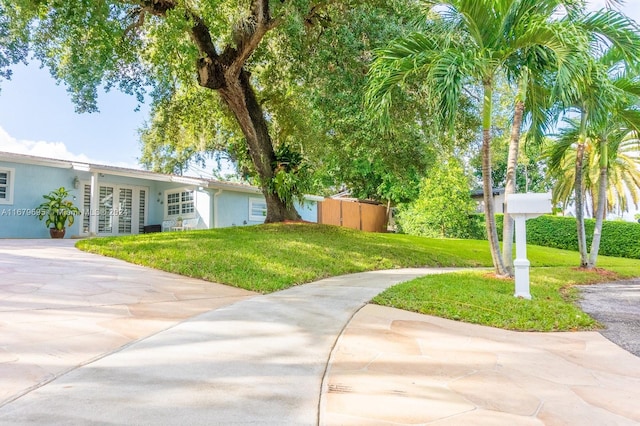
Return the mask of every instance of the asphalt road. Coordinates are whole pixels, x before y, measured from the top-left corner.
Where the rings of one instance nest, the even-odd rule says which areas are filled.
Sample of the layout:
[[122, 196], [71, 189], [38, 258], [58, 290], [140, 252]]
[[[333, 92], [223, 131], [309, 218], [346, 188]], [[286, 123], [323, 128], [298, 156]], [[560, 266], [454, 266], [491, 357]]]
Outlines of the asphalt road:
[[600, 332], [608, 339], [640, 358], [640, 279], [632, 280], [586, 286], [579, 286], [583, 297], [580, 303], [582, 309], [607, 327]]

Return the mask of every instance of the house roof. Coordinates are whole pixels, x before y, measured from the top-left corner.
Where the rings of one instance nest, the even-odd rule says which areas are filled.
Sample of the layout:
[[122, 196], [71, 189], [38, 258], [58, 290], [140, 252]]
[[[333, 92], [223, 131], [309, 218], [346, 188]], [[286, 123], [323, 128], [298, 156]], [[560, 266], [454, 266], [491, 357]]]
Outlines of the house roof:
[[100, 173], [128, 177], [145, 179], [164, 182], [175, 182], [190, 185], [194, 185], [206, 187], [214, 189], [226, 189], [243, 192], [256, 193], [261, 193], [259, 188], [247, 184], [226, 182], [210, 179], [164, 174], [155, 172], [83, 162], [64, 160], [6, 152], [0, 151], [0, 161], [4, 161], [69, 169], [95, 173]]
[[[471, 191], [471, 196], [474, 197], [480, 197], [484, 195], [484, 190], [482, 189], [477, 189], [479, 190], [475, 190]], [[505, 192], [505, 188], [493, 188], [492, 193], [493, 197], [504, 193]]]
[[[90, 163], [57, 159], [0, 151], [0, 161], [4, 161], [61, 168], [71, 169], [81, 171], [144, 179], [165, 182], [175, 182], [187, 185], [199, 186], [219, 190], [229, 190], [239, 192], [258, 194], [262, 194], [261, 189], [252, 185], [240, 183], [219, 181], [220, 180], [166, 174], [149, 171]], [[305, 195], [305, 199], [312, 201], [322, 201], [324, 197], [312, 195]]]
[[357, 202], [365, 204], [380, 205], [382, 204], [378, 201], [369, 199], [364, 199], [356, 198], [351, 196], [351, 190], [345, 189], [340, 192], [333, 195], [328, 198], [334, 199], [338, 199], [344, 201]]

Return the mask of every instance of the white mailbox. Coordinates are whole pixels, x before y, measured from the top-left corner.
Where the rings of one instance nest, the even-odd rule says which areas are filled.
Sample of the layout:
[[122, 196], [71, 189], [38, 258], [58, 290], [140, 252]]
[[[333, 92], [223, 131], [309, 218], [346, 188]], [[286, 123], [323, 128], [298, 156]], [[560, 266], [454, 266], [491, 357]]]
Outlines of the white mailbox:
[[539, 215], [551, 213], [552, 209], [552, 193], [522, 193], [520, 194], [509, 194], [507, 197], [507, 211], [509, 215], [521, 214], [530, 215], [532, 218], [535, 215]]
[[526, 220], [535, 217], [552, 212], [552, 193], [525, 193], [523, 194], [509, 194], [506, 198], [506, 212], [514, 219], [516, 235], [516, 259], [514, 260], [515, 278], [515, 297], [521, 297], [527, 299], [531, 299], [529, 281], [529, 273], [530, 263], [527, 258], [526, 251]]

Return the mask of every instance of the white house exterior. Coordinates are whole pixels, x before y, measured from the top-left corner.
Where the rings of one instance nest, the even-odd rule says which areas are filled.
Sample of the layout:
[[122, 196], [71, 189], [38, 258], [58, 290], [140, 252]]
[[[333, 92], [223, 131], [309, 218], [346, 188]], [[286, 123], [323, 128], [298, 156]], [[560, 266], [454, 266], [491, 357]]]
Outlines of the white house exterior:
[[[505, 197], [505, 188], [494, 188], [492, 191], [493, 206], [495, 214], [500, 214], [504, 213]], [[476, 209], [476, 213], [484, 213], [484, 192], [481, 188], [480, 190], [471, 191], [471, 196], [473, 200], [477, 202]]]
[[[17, 154], [0, 152], [0, 238], [47, 238], [49, 234], [43, 222], [37, 218], [36, 207], [44, 200], [42, 196], [61, 187], [68, 189], [73, 202], [83, 213], [71, 227], [67, 227], [66, 237], [81, 237], [93, 235], [125, 235], [142, 233], [146, 225], [161, 225], [165, 220], [188, 219], [197, 219], [197, 228], [202, 229], [258, 224], [263, 222], [266, 205], [260, 190], [254, 186], [205, 179], [162, 174], [145, 171]], [[317, 204], [323, 198], [310, 196], [304, 204], [295, 206], [304, 220], [317, 223]]]

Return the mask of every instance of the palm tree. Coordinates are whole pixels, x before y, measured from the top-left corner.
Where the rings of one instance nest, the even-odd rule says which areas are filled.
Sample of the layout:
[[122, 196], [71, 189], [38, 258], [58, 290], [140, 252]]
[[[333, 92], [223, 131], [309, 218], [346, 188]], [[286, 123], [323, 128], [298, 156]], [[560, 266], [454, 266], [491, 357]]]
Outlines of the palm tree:
[[[624, 75], [637, 68], [640, 58], [640, 35], [637, 25], [623, 15], [613, 11], [594, 13], [582, 20], [580, 24], [587, 30], [598, 28], [604, 29], [604, 34], [593, 31], [586, 32], [590, 37], [590, 57], [585, 64], [585, 72], [575, 76], [570, 85], [566, 86], [564, 103], [580, 114], [579, 128], [575, 142], [575, 181], [573, 186], [578, 240], [578, 247], [580, 254], [580, 267], [593, 269], [597, 256], [603, 217], [597, 217], [595, 245], [592, 245], [591, 262], [588, 254], [584, 218], [584, 197], [586, 184], [584, 171], [585, 154], [589, 141], [589, 134], [604, 128], [610, 123], [625, 119], [630, 128], [636, 125], [629, 118], [636, 117], [635, 107], [638, 103], [640, 93], [638, 81]], [[606, 137], [599, 146], [600, 151], [601, 170], [608, 169], [608, 145]], [[558, 153], [552, 159], [551, 167], [556, 169], [559, 164]], [[606, 188], [606, 172], [602, 183]], [[600, 206], [599, 211], [604, 216], [604, 208]], [[604, 200], [599, 200], [600, 205], [604, 204]]]
[[[601, 210], [598, 206], [602, 187], [605, 187], [605, 215], [614, 211], [628, 212], [631, 202], [637, 206], [640, 201], [640, 158], [638, 154], [640, 139], [636, 131], [629, 131], [626, 127], [612, 128], [596, 134], [589, 133], [586, 139], [585, 156], [582, 173], [584, 177], [585, 194], [590, 210], [587, 214], [595, 218]], [[564, 206], [570, 205], [574, 194], [576, 147], [579, 131], [579, 122], [568, 120], [560, 132], [556, 141], [546, 147], [546, 154], [554, 177], [553, 202]], [[606, 186], [601, 183], [601, 156], [603, 143], [606, 147], [608, 168], [606, 170]]]
[[640, 148], [640, 134], [637, 129], [626, 134], [621, 140], [619, 145], [614, 144], [613, 149], [609, 149], [609, 153], [613, 152], [616, 153], [615, 157], [610, 155], [609, 160], [607, 190], [606, 194], [609, 211], [618, 210], [624, 212], [629, 212], [629, 199], [634, 204], [637, 210], [640, 200], [640, 157], [637, 155]]
[[[508, 196], [516, 192], [516, 171], [517, 167], [521, 134], [526, 115], [530, 124], [529, 138], [540, 144], [543, 139], [543, 135], [548, 131], [552, 119], [550, 113], [553, 106], [552, 90], [545, 82], [551, 72], [562, 73], [568, 67], [560, 67], [553, 53], [544, 48], [537, 46], [526, 51], [519, 63], [507, 69], [507, 74], [517, 87], [517, 91], [514, 103], [514, 112], [511, 129], [508, 149], [507, 168], [505, 179], [505, 197], [508, 203]], [[509, 215], [505, 215], [503, 222], [503, 237], [502, 258], [509, 275], [513, 275], [513, 255], [514, 221]], [[574, 64], [568, 61], [569, 68]]]
[[[637, 69], [640, 58], [640, 34], [636, 23], [620, 13], [609, 10], [588, 16], [582, 23], [589, 30], [597, 28], [604, 29], [604, 34], [591, 33], [594, 62], [582, 79], [576, 79], [572, 98], [574, 106], [578, 106], [581, 116], [581, 130], [576, 151], [575, 175], [576, 179], [574, 188], [576, 204], [576, 217], [581, 267], [593, 268], [597, 257], [604, 214], [603, 200], [599, 200], [601, 217], [596, 217], [597, 221], [594, 231], [595, 244], [592, 243], [592, 255], [587, 258], [583, 203], [584, 193], [584, 186], [582, 182], [583, 161], [587, 136], [588, 125], [602, 128], [608, 121], [628, 117], [630, 114], [618, 114], [637, 102], [637, 85], [621, 74]], [[600, 147], [601, 169], [606, 169], [608, 163], [607, 140], [603, 138]], [[606, 173], [601, 183], [606, 187]], [[615, 5], [619, 2], [611, 2]]]
[[[615, 209], [628, 212], [628, 198], [637, 206], [640, 199], [640, 159], [638, 152], [640, 145], [640, 115], [631, 107], [620, 111], [611, 111], [608, 116], [608, 120], [596, 128], [592, 126], [588, 131], [585, 140], [585, 155], [582, 167], [582, 174], [584, 178], [584, 191], [592, 203], [591, 210], [596, 221], [590, 250], [587, 261], [587, 267], [592, 268], [596, 266], [602, 232], [602, 225], [607, 213]], [[567, 121], [566, 126], [561, 132], [557, 143], [551, 145], [549, 152], [550, 166], [556, 176], [556, 183], [554, 189], [554, 200], [567, 205], [575, 190], [576, 158], [577, 141], [580, 135], [579, 123], [575, 121]]]
[[[514, 116], [511, 133], [507, 169], [505, 195], [515, 192], [515, 180], [520, 134], [524, 115], [528, 114], [530, 125], [529, 138], [541, 143], [543, 134], [548, 132], [554, 117], [554, 103], [561, 99], [569, 99], [576, 90], [573, 82], [580, 79], [586, 69], [593, 53], [589, 49], [603, 42], [607, 45], [615, 46], [617, 50], [626, 52], [627, 59], [634, 60], [637, 56], [637, 35], [634, 30], [632, 22], [617, 12], [601, 11], [584, 15], [584, 1], [557, 1], [565, 8], [566, 14], [561, 23], [567, 25], [567, 31], [577, 37], [573, 40], [565, 37], [565, 42], [570, 43], [582, 50], [581, 54], [572, 55], [571, 61], [557, 62], [559, 58], [552, 56], [539, 47], [526, 51], [522, 63], [527, 65], [508, 69], [519, 89], [514, 104]], [[508, 270], [512, 270], [513, 222], [507, 215], [503, 223], [503, 260]], [[549, 71], [555, 69], [555, 81], [552, 86], [544, 84]], [[556, 11], [548, 9], [540, 9], [540, 13], [546, 13], [550, 20]], [[613, 0], [608, 6], [616, 6], [620, 2]]]
[[603, 222], [607, 211], [607, 194], [609, 174], [609, 170], [618, 154], [617, 150], [625, 140], [627, 142], [632, 141], [637, 143], [637, 129], [629, 132], [621, 138], [618, 136], [625, 134], [619, 130], [614, 128], [612, 133], [604, 132], [598, 139], [598, 163], [599, 168], [597, 196], [597, 205], [594, 210], [594, 214], [596, 219], [590, 252], [588, 262], [588, 268], [595, 268], [601, 240]]
[[571, 48], [565, 41], [566, 28], [539, 11], [555, 10], [560, 2], [555, 0], [446, 0], [439, 3], [425, 1], [427, 16], [435, 18], [428, 20], [426, 31], [414, 33], [393, 42], [385, 48], [377, 51], [377, 56], [370, 71], [370, 83], [367, 95], [367, 107], [381, 111], [383, 117], [392, 103], [392, 91], [413, 77], [419, 76], [433, 97], [443, 122], [451, 127], [461, 95], [466, 85], [474, 85], [482, 90], [481, 108], [482, 128], [482, 175], [487, 234], [496, 275], [509, 275], [500, 253], [492, 199], [491, 164], [491, 136], [494, 80], [508, 68], [520, 63], [524, 53], [536, 48], [555, 53], [558, 61], [570, 59]]

